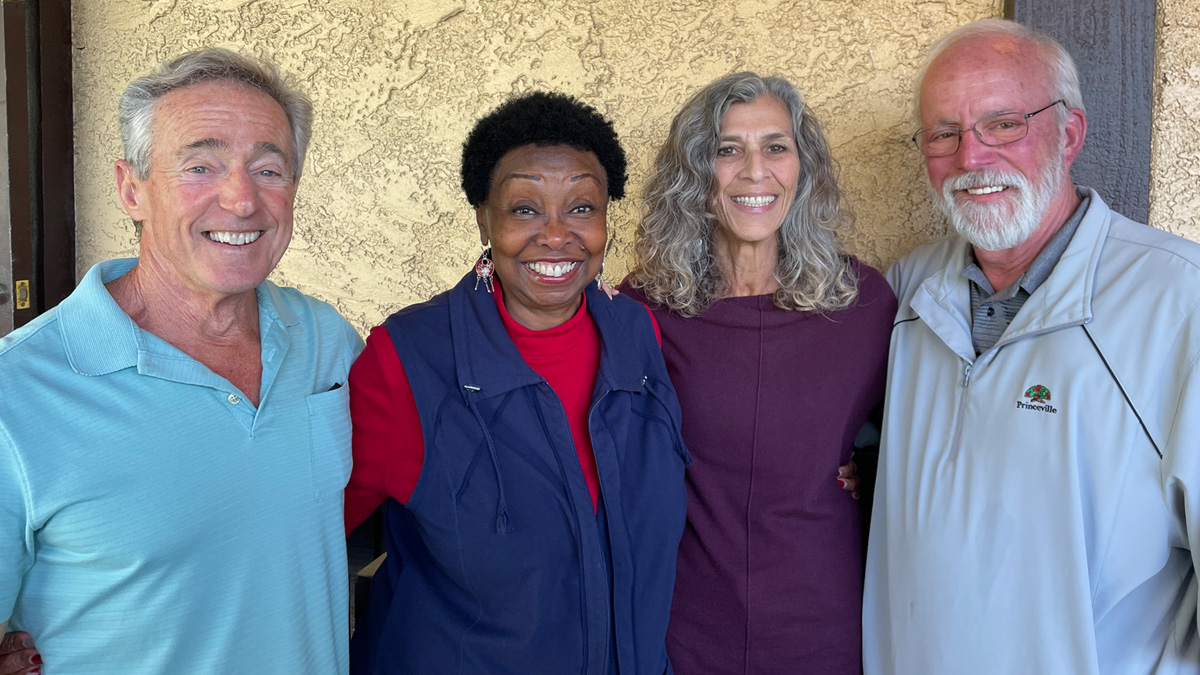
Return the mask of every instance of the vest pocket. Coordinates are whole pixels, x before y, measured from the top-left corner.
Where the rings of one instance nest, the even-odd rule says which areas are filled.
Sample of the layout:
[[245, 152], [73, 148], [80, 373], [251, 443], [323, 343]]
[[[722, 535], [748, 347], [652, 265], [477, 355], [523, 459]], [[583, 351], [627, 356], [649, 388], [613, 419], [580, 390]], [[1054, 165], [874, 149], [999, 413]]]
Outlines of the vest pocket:
[[351, 456], [351, 424], [349, 412], [349, 398], [348, 387], [343, 386], [336, 389], [307, 396], [306, 401], [309, 415], [310, 457], [312, 473], [314, 500], [319, 502], [335, 497], [340, 498], [349, 478], [352, 463]]

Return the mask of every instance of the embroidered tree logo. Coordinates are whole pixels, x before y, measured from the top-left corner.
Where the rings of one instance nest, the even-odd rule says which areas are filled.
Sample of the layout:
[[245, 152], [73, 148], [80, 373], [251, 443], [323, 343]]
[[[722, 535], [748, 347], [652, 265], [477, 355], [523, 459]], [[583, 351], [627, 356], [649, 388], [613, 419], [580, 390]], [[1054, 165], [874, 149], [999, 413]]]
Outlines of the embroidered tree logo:
[[1040, 385], [1035, 385], [1027, 389], [1024, 394], [1024, 397], [1029, 399], [1033, 402], [1043, 402], [1051, 400], [1051, 392], [1047, 387]]

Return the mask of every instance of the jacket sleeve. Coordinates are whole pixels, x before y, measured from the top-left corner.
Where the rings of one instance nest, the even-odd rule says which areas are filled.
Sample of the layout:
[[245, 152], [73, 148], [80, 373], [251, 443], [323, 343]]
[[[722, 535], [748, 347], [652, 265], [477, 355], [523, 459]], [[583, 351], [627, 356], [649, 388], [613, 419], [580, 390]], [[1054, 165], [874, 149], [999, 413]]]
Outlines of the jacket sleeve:
[[[1171, 542], [1172, 546], [1187, 548], [1191, 556], [1193, 571], [1200, 569], [1200, 354], [1194, 354], [1190, 363], [1181, 370], [1183, 376], [1173, 420], [1169, 427], [1162, 450], [1163, 456], [1166, 499], [1175, 516], [1177, 540]], [[1199, 598], [1191, 598], [1190, 603], [1194, 615], [1177, 630], [1191, 630], [1194, 635], [1176, 635], [1181, 642], [1195, 640], [1200, 613]], [[1195, 592], [1197, 584], [1193, 583], [1189, 586]], [[1186, 600], [1184, 606], [1190, 606]]]

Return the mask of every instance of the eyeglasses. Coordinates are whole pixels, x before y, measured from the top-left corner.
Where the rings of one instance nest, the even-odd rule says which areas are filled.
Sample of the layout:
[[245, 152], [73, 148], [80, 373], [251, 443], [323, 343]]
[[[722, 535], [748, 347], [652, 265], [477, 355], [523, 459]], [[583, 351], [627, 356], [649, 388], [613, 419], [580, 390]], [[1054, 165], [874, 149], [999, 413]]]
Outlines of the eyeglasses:
[[1026, 137], [1029, 125], [1027, 121], [1034, 116], [1059, 104], [1066, 106], [1065, 100], [1059, 99], [1040, 109], [1027, 114], [1009, 113], [991, 116], [980, 120], [967, 130], [956, 126], [942, 126], [918, 130], [911, 139], [925, 157], [939, 157], [951, 155], [957, 152], [963, 133], [971, 129], [983, 144], [990, 146], [1000, 146], [1018, 141]]

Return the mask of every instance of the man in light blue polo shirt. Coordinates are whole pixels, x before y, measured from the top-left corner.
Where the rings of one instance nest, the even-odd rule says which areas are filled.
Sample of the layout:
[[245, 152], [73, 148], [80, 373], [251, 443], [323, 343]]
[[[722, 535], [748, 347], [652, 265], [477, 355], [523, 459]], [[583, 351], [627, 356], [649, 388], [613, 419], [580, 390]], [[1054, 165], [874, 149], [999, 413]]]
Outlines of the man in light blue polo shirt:
[[141, 230], [139, 258], [108, 261], [92, 268], [69, 299], [0, 342], [0, 631], [7, 625], [35, 636], [37, 648], [17, 673], [42, 663], [55, 675], [114, 673], [342, 673], [347, 671], [347, 594], [342, 495], [351, 464], [346, 374], [362, 342], [331, 306], [265, 280], [287, 248], [292, 232], [293, 203], [311, 128], [311, 104], [281, 80], [273, 67], [224, 50], [209, 49], [183, 55], [130, 84], [120, 102], [120, 126], [126, 157], [115, 165], [120, 202]]

